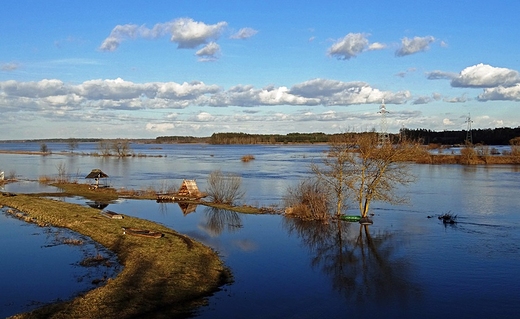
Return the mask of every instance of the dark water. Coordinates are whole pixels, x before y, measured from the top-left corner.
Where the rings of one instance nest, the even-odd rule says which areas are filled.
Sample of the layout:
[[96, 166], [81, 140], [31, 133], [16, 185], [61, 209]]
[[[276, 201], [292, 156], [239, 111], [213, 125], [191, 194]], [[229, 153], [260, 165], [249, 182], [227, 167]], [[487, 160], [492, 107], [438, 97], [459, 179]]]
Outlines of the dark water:
[[[61, 300], [65, 300], [78, 293], [92, 289], [98, 286], [100, 280], [115, 277], [120, 268], [114, 255], [103, 247], [97, 244], [87, 237], [68, 230], [51, 227], [42, 227], [22, 221], [5, 212], [7, 208], [0, 208], [0, 241], [1, 245], [0, 258], [0, 281], [2, 285], [0, 292], [0, 318], [36, 308], [44, 304]], [[81, 262], [98, 254], [106, 258], [112, 266], [108, 267], [106, 263], [87, 266], [82, 266]], [[67, 240], [74, 240], [81, 241], [81, 245], [67, 244]]]
[[[516, 318], [520, 310], [520, 214], [518, 210], [520, 182], [520, 169], [513, 166], [468, 167], [451, 165], [413, 165], [409, 168], [417, 177], [417, 182], [401, 190], [411, 198], [408, 205], [394, 206], [378, 203], [373, 206], [374, 224], [366, 230], [356, 223], [304, 223], [275, 215], [245, 215], [198, 206], [186, 215], [177, 203], [159, 204], [152, 201], [121, 200], [108, 206], [111, 210], [129, 215], [153, 220], [192, 237], [214, 248], [220, 254], [235, 276], [235, 282], [209, 298], [209, 306], [199, 309], [197, 318], [341, 318], [345, 317], [386, 318]], [[277, 146], [135, 145], [139, 152], [155, 154], [163, 157], [138, 157], [123, 159], [52, 155], [48, 157], [0, 154], [0, 168], [7, 173], [12, 166], [18, 175], [33, 179], [39, 176], [56, 174], [56, 164], [62, 162], [77, 176], [83, 177], [93, 168], [100, 168], [110, 175], [111, 186], [131, 188], [175, 183], [179, 186], [183, 178], [196, 179], [200, 188], [204, 189], [206, 176], [215, 169], [241, 174], [246, 192], [245, 203], [265, 205], [280, 204], [285, 188], [308, 175], [308, 165], [321, 157], [325, 146]], [[457, 215], [458, 224], [444, 225], [435, 216], [449, 212]], [[255, 161], [242, 164], [240, 157], [247, 154], [255, 155]], [[86, 205], [85, 199], [65, 199]], [[26, 287], [19, 286], [21, 296]], [[36, 257], [33, 262], [37, 263], [42, 257]]]

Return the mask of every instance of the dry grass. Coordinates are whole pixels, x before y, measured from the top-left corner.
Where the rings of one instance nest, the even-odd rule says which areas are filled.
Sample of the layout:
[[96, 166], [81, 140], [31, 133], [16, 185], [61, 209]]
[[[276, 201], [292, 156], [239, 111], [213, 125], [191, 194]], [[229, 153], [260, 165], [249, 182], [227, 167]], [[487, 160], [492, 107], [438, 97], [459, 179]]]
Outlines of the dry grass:
[[255, 156], [250, 154], [242, 156], [241, 161], [243, 162], [247, 162], [251, 161], [255, 159]]
[[[123, 220], [110, 220], [99, 217], [99, 211], [93, 208], [26, 195], [0, 196], [0, 205], [8, 206], [24, 213], [31, 222], [67, 228], [88, 236], [117, 254], [119, 261], [124, 267], [121, 273], [114, 279], [108, 279], [105, 285], [92, 290], [70, 301], [49, 305], [31, 312], [13, 316], [17, 318], [101, 318], [174, 317], [192, 311], [194, 307], [204, 302], [203, 298], [220, 286], [224, 280], [229, 279], [229, 274], [215, 252], [203, 245], [170, 229], [152, 222], [126, 216]], [[123, 235], [121, 226], [156, 230], [162, 232], [165, 236], [159, 239], [143, 238]]]

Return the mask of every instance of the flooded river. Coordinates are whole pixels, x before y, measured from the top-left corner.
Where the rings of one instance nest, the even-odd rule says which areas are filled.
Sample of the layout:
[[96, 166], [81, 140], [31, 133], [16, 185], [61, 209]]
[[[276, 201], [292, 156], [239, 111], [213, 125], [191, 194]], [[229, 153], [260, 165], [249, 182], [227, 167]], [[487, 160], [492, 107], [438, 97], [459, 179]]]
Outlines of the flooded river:
[[[204, 206], [182, 207], [175, 203], [157, 203], [153, 201], [120, 200], [109, 204], [108, 209], [124, 214], [152, 220], [192, 237], [215, 249], [232, 271], [235, 281], [210, 297], [208, 305], [196, 311], [196, 318], [345, 318], [349, 317], [382, 318], [476, 318], [516, 318], [520, 310], [520, 276], [520, 213], [518, 209], [520, 182], [520, 167], [510, 166], [410, 165], [410, 169], [417, 177], [417, 181], [400, 192], [409, 196], [409, 203], [401, 206], [373, 203], [374, 224], [365, 229], [357, 223], [306, 223], [276, 215], [246, 215], [210, 209]], [[0, 170], [23, 179], [37, 180], [39, 176], [57, 176], [57, 165], [65, 165], [69, 176], [81, 182], [93, 168], [99, 168], [109, 175], [107, 182], [115, 188], [163, 188], [180, 185], [183, 179], [195, 179], [201, 189], [205, 188], [207, 175], [215, 169], [240, 174], [246, 195], [242, 203], [254, 205], [280, 205], [286, 188], [309, 176], [309, 164], [320, 160], [327, 146], [260, 146], [164, 145], [132, 145], [133, 152], [143, 155], [123, 159], [54, 154], [47, 156], [0, 154]], [[44, 281], [37, 275], [42, 269], [58, 277], [71, 261], [57, 259], [59, 265], [46, 265], [45, 260], [50, 253], [44, 249], [22, 258], [12, 251], [27, 241], [41, 247], [40, 236], [31, 236], [32, 229], [13, 241], [1, 236], [2, 246], [1, 259], [10, 258], [15, 265], [10, 268], [2, 268], [2, 280], [23, 273], [34, 278], [9, 287], [29, 305], [33, 300], [48, 301], [32, 294], [55, 290], [58, 284], [53, 281]], [[18, 221], [4, 216], [0, 221], [0, 227], [6, 232], [22, 228]], [[436, 216], [446, 213], [457, 215], [457, 224], [443, 224]], [[3, 191], [32, 191], [29, 185], [7, 184]], [[85, 143], [73, 152], [80, 154], [95, 151], [96, 145]], [[52, 151], [67, 150], [66, 144], [47, 144]], [[6, 295], [0, 295], [0, 305], [2, 309], [11, 302]], [[69, 197], [66, 201], [87, 205], [87, 200]], [[63, 279], [65, 286], [78, 287], [77, 280]], [[252, 154], [256, 159], [243, 164], [241, 156]], [[40, 149], [38, 145], [19, 144], [15, 147]], [[60, 256], [69, 253], [57, 252]]]

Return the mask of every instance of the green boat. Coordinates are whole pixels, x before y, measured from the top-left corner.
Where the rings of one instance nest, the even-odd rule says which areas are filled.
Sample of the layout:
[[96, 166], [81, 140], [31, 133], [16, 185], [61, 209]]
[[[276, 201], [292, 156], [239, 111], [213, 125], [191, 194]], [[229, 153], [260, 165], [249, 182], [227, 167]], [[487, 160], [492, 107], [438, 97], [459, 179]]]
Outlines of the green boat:
[[351, 222], [358, 222], [361, 218], [361, 216], [355, 215], [341, 215], [339, 219]]

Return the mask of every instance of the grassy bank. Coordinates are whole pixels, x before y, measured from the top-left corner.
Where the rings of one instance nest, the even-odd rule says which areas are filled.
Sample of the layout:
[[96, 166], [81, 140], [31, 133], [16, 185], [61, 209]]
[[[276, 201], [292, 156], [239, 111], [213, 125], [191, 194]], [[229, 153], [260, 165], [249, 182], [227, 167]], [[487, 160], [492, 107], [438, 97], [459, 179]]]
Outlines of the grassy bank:
[[[124, 216], [123, 220], [109, 219], [101, 216], [97, 209], [26, 195], [0, 196], [0, 204], [14, 208], [27, 214], [38, 224], [52, 224], [53, 226], [64, 227], [88, 236], [117, 254], [119, 261], [124, 267], [122, 271], [116, 278], [107, 280], [105, 285], [92, 290], [70, 301], [49, 305], [31, 312], [13, 316], [17, 318], [112, 318], [157, 317], [171, 318], [183, 316], [205, 301], [202, 299], [216, 289], [230, 278], [229, 273], [214, 251], [207, 247], [189, 238], [170, 229], [145, 220]], [[122, 227], [133, 227], [163, 232], [164, 237], [157, 239], [138, 237], [123, 234]]]

